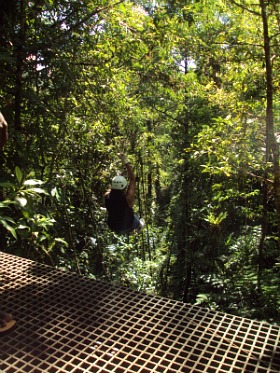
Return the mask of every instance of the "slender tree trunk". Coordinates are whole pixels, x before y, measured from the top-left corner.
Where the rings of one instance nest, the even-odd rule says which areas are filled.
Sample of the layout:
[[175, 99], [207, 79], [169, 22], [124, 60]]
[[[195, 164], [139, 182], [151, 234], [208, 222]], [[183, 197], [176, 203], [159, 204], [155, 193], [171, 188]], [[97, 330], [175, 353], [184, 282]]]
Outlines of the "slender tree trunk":
[[[184, 271], [183, 294], [183, 302], [189, 302], [189, 295], [191, 287], [192, 273], [192, 261], [191, 263], [189, 252], [191, 249], [188, 243], [188, 238], [190, 235], [189, 220], [190, 222], [190, 204], [189, 191], [190, 187], [189, 172], [189, 160], [187, 155], [185, 160], [183, 172], [183, 183], [182, 188], [183, 192], [182, 195], [182, 200], [183, 208], [181, 234], [181, 243], [179, 253], [179, 260], [183, 263], [184, 267]], [[189, 135], [189, 124], [187, 123], [185, 127], [185, 134], [184, 134], [186, 141], [188, 141]]]
[[264, 245], [267, 234], [268, 226], [268, 188], [267, 181], [268, 171], [266, 168], [264, 175], [264, 179], [262, 189], [262, 221], [261, 228], [262, 226], [261, 235], [259, 246], [258, 259], [258, 284], [257, 282], [259, 292], [261, 291], [262, 277], [263, 261], [263, 257]]
[[26, 25], [26, 17], [25, 4], [25, 0], [21, 0], [19, 4], [19, 21], [18, 40], [16, 50], [16, 63], [15, 86], [15, 130], [20, 132], [21, 128], [21, 115], [22, 93], [22, 80], [24, 68], [24, 47], [25, 43]]
[[279, 148], [278, 144], [276, 140], [274, 127], [273, 104], [273, 75], [271, 59], [270, 41], [267, 11], [267, 2], [264, 0], [260, 0], [261, 13], [262, 17], [263, 26], [264, 48], [265, 57], [266, 75], [266, 101], [267, 105], [266, 110], [266, 145], [268, 150], [268, 154], [272, 154], [273, 161], [274, 181], [274, 188], [275, 204], [277, 216], [278, 236], [278, 245], [280, 248], [280, 178], [279, 155]]

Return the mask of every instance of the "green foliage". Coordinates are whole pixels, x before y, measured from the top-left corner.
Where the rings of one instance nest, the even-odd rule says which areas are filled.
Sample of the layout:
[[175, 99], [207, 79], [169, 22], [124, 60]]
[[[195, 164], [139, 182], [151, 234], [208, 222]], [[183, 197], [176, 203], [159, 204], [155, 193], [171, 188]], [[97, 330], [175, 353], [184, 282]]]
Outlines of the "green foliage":
[[[242, 3], [223, 1], [162, 1], [158, 2], [68, 1], [58, 0], [41, 3], [23, 2], [19, 9], [13, 1], [5, 11], [5, 16], [0, 26], [3, 37], [0, 47], [1, 108], [9, 124], [9, 141], [0, 152], [1, 171], [0, 210], [1, 250], [21, 255], [88, 276], [216, 309], [269, 320], [279, 320], [279, 255], [273, 182], [274, 170], [266, 148], [265, 105], [266, 98], [262, 26], [258, 4], [248, 1]], [[102, 196], [115, 173], [123, 171], [116, 157], [118, 151], [127, 152], [134, 166], [139, 180], [134, 211], [146, 219], [146, 227], [142, 235], [130, 237], [115, 236], [107, 228]], [[273, 2], [268, 4], [272, 56], [278, 56], [279, 34], [279, 7]], [[279, 97], [278, 59], [273, 57], [274, 110], [278, 121]]]
[[[217, 260], [216, 265], [218, 270], [214, 277], [206, 276], [202, 277], [204, 289], [209, 292], [205, 294], [197, 294], [196, 303], [215, 309], [219, 309], [242, 316], [267, 320], [274, 321], [279, 319], [279, 300], [276, 294], [279, 292], [279, 283], [267, 266], [270, 251], [275, 245], [272, 240], [268, 241], [266, 246], [267, 248], [261, 264], [264, 269], [260, 275], [258, 248], [260, 241], [261, 231], [261, 227], [247, 227], [244, 231], [242, 235], [235, 239], [231, 236], [228, 241], [228, 251]], [[261, 286], [259, 286], [259, 276], [261, 276]], [[277, 271], [275, 266], [273, 272]]]
[[43, 183], [41, 180], [33, 179], [28, 179], [24, 180], [24, 176], [20, 168], [16, 166], [14, 178], [9, 182], [0, 182], [0, 187], [4, 198], [0, 205], [0, 223], [10, 235], [6, 234], [2, 228], [3, 234], [1, 241], [1, 245], [8, 245], [9, 249], [20, 255], [31, 257], [40, 258], [48, 257], [53, 249], [55, 245], [68, 245], [65, 241], [60, 238], [55, 238], [52, 231], [55, 221], [43, 208], [43, 199], [50, 194], [45, 189], [41, 187]]

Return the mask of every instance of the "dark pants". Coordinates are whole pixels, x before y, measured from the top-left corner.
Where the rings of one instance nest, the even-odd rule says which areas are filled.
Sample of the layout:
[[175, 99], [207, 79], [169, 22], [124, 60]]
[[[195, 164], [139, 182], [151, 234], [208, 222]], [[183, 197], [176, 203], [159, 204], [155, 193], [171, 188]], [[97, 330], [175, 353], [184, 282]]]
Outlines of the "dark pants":
[[125, 234], [130, 233], [136, 229], [138, 229], [139, 228], [141, 223], [140, 222], [139, 217], [138, 219], [137, 215], [134, 215], [133, 221], [131, 226], [128, 228], [117, 231], [116, 233], [121, 234]]

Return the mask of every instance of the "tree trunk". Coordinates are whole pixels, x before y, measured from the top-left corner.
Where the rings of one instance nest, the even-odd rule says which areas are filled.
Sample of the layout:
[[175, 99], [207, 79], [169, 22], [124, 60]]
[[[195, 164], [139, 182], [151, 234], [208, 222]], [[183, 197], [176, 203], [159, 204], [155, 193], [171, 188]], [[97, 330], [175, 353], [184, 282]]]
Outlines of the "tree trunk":
[[21, 115], [22, 93], [22, 80], [24, 68], [24, 57], [25, 59], [24, 52], [25, 39], [26, 29], [26, 17], [25, 4], [25, 0], [21, 0], [19, 4], [19, 24], [18, 39], [18, 43], [16, 49], [16, 63], [15, 86], [15, 126], [15, 130], [20, 132], [21, 128]]
[[268, 150], [266, 154], [272, 154], [273, 162], [273, 169], [275, 205], [276, 209], [277, 216], [278, 236], [278, 245], [280, 248], [280, 178], [279, 155], [279, 147], [275, 135], [274, 127], [273, 104], [273, 76], [271, 60], [270, 40], [269, 33], [268, 25], [267, 8], [267, 4], [264, 0], [260, 0], [261, 13], [262, 17], [263, 26], [264, 48], [265, 57], [266, 75], [266, 101], [267, 105], [266, 112], [266, 145]]

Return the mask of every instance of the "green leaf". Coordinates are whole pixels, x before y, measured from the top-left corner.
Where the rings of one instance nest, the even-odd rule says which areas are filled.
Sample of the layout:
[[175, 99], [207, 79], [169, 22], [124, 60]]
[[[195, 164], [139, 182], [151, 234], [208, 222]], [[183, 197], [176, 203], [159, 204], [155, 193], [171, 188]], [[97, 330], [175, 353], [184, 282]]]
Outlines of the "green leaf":
[[21, 184], [23, 177], [23, 176], [22, 172], [18, 166], [15, 167], [15, 172], [17, 180], [18, 180], [19, 184]]
[[17, 239], [17, 235], [15, 229], [8, 224], [7, 221], [9, 221], [13, 222], [13, 220], [8, 218], [9, 217], [5, 217], [5, 219], [1, 219], [0, 221], [3, 226], [10, 232], [15, 239]]
[[22, 183], [26, 186], [41, 185], [43, 184], [43, 181], [34, 179], [30, 179], [23, 182], [25, 183]]
[[14, 201], [6, 200], [7, 201], [0, 202], [0, 208], [9, 208], [10, 210], [10, 206], [8, 205], [13, 204], [14, 204]]
[[26, 191], [27, 192], [31, 193], [35, 193], [49, 195], [49, 193], [45, 190], [41, 188], [31, 188]]
[[30, 228], [26, 225], [21, 224], [16, 228], [18, 229], [22, 229], [20, 230], [26, 229], [30, 230]]
[[7, 188], [14, 188], [14, 184], [10, 182], [4, 181], [6, 182], [0, 182], [0, 187]]
[[44, 235], [39, 235], [39, 238], [38, 236], [37, 241], [41, 243], [42, 242], [46, 240], [48, 238]]
[[23, 197], [16, 197], [15, 200], [18, 204], [22, 207], [26, 206], [27, 202], [27, 199]]
[[69, 245], [64, 239], [60, 238], [55, 238], [55, 242], [58, 242], [64, 244], [67, 248]]

